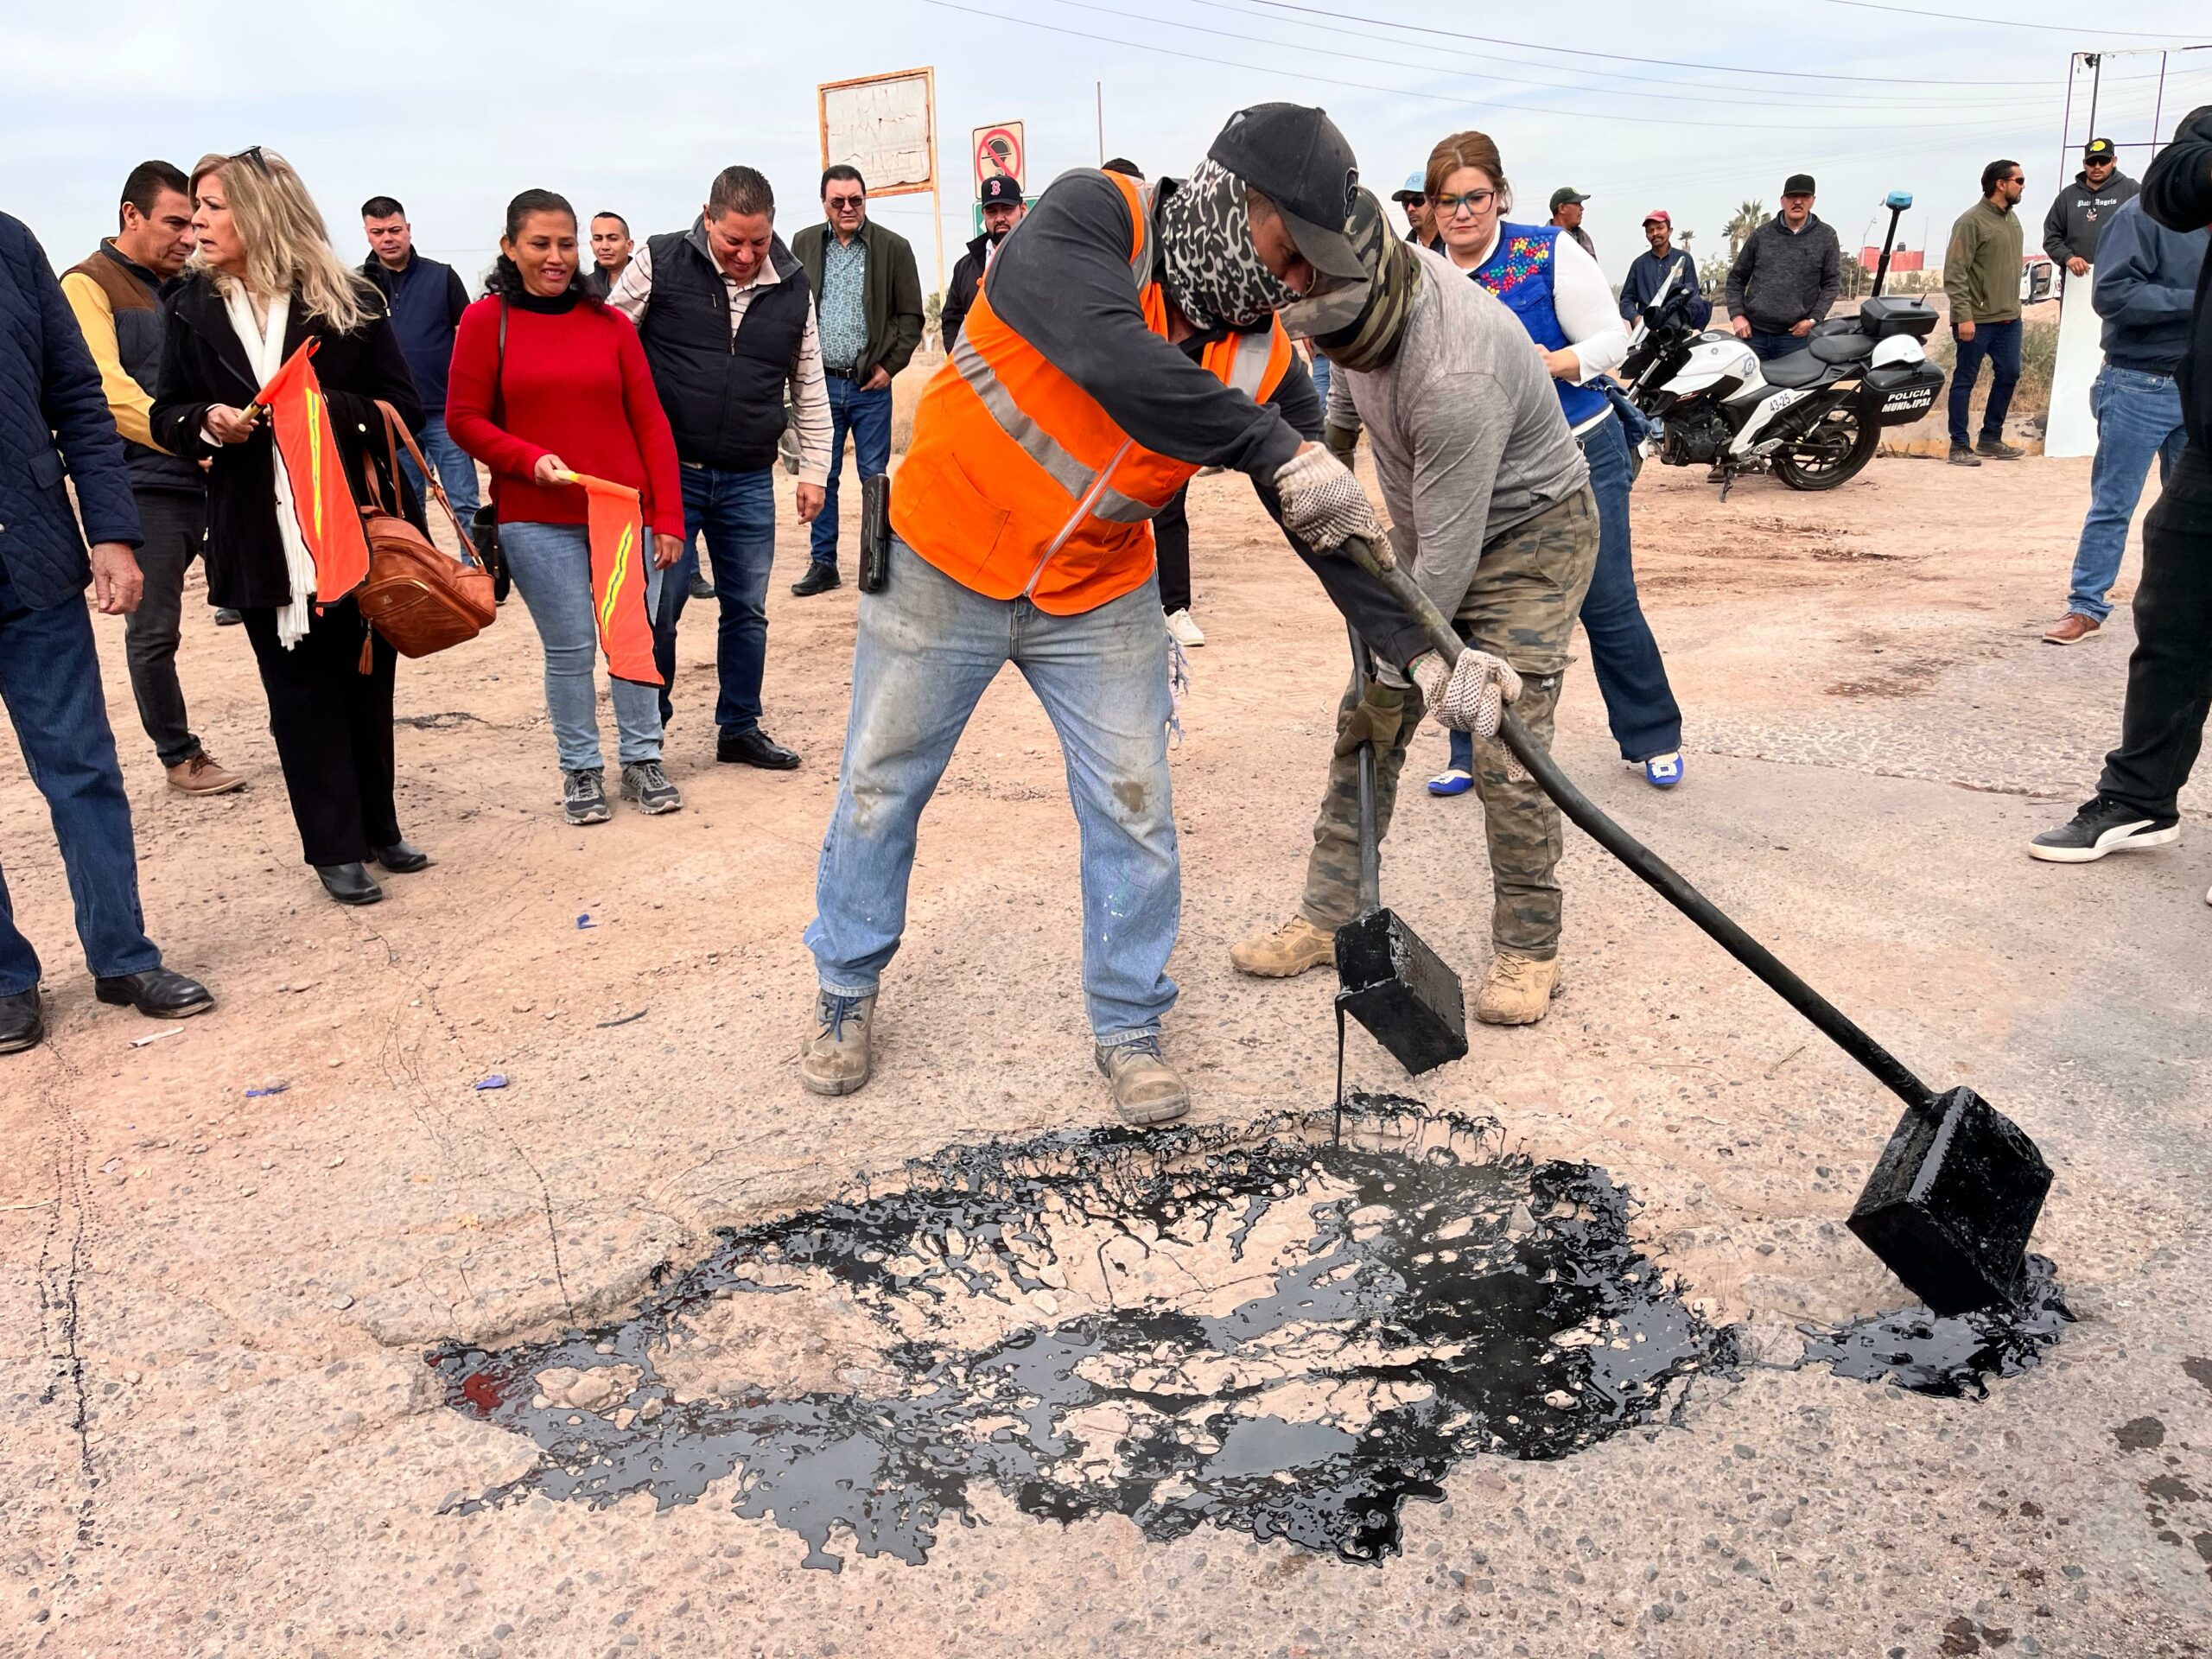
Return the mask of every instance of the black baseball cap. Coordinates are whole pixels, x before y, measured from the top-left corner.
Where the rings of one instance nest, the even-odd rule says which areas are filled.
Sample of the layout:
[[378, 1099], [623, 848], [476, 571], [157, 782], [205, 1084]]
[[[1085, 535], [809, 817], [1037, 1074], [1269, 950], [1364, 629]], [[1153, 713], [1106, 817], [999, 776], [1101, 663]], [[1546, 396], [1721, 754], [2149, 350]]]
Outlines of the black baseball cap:
[[1784, 196], [1801, 194], [1816, 194], [1815, 181], [1812, 175], [1800, 173], [1789, 175], [1785, 181], [1781, 194]]
[[1208, 150], [1209, 158], [1267, 196], [1278, 210], [1300, 253], [1322, 274], [1344, 281], [1363, 279], [1367, 273], [1346, 231], [1358, 181], [1356, 157], [1343, 134], [1321, 109], [1278, 102], [1255, 105], [1235, 113]]
[[2091, 140], [2084, 146], [2082, 156], [2085, 162], [2116, 161], [2116, 148], [2108, 138], [2097, 137]]
[[995, 204], [1023, 205], [1024, 198], [1020, 184], [1010, 175], [1001, 174], [992, 175], [983, 181], [979, 192], [979, 204], [987, 206]]

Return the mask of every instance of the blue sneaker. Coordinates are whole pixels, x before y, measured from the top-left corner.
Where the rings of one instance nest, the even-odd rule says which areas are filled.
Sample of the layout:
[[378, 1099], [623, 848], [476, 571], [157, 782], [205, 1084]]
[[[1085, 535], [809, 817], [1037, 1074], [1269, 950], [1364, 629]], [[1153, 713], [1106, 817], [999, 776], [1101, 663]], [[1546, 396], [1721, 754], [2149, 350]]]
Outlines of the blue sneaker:
[[1432, 796], [1452, 797], [1464, 794], [1472, 788], [1474, 781], [1471, 773], [1453, 767], [1431, 779], [1427, 786]]
[[1642, 762], [1643, 770], [1648, 782], [1656, 789], [1672, 789], [1682, 780], [1684, 774], [1684, 761], [1680, 751], [1650, 757]]

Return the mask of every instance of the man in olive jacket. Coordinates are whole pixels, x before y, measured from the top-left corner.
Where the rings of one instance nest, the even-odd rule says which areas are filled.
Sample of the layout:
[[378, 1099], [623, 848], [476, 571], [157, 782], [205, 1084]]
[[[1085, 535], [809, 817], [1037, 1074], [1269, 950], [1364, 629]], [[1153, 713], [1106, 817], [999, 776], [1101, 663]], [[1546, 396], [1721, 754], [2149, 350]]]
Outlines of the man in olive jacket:
[[825, 222], [798, 231], [791, 245], [813, 290], [833, 424], [828, 480], [823, 509], [812, 523], [810, 569], [791, 591], [803, 597], [837, 587], [838, 489], [847, 433], [852, 435], [859, 472], [863, 478], [888, 473], [893, 402], [891, 380], [906, 366], [921, 339], [925, 315], [914, 256], [907, 239], [868, 219], [865, 182], [857, 169], [840, 163], [824, 170], [820, 185]]
[[[1948, 400], [1949, 459], [1953, 465], [1980, 466], [1982, 458], [2012, 461], [2024, 452], [2002, 441], [2002, 427], [2020, 370], [2022, 315], [2019, 292], [2024, 238], [2017, 210], [2024, 188], [2024, 174], [2017, 162], [2007, 159], [1990, 162], [1982, 174], [1983, 198], [1955, 222], [1945, 260], [1944, 283], [1957, 349]], [[1967, 434], [1971, 396], [1983, 359], [1992, 365], [1992, 385], [1977, 443], [1969, 448]]]

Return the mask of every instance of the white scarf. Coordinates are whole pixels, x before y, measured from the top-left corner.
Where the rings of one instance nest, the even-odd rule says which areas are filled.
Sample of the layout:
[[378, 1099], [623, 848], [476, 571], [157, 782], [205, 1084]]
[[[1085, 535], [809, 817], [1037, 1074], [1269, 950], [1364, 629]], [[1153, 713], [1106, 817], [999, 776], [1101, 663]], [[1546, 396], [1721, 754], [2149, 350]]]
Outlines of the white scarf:
[[[281, 455], [272, 455], [276, 518], [284, 548], [290, 601], [277, 614], [279, 644], [289, 650], [308, 632], [315, 581], [313, 560], [304, 543], [289, 475]], [[269, 302], [265, 318], [257, 321], [243, 284], [227, 283], [225, 301], [227, 315], [254, 371], [257, 385], [265, 385], [283, 366], [290, 296], [283, 294]]]

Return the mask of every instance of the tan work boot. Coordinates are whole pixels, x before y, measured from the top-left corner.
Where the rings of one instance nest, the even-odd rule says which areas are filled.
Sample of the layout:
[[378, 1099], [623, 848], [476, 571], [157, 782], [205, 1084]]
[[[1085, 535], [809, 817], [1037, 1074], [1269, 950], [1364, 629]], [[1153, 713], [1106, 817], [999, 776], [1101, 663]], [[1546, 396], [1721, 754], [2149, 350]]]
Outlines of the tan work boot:
[[1162, 1056], [1157, 1037], [1143, 1037], [1109, 1046], [1101, 1045], [1095, 1048], [1096, 1063], [1110, 1084], [1115, 1107], [1125, 1121], [1142, 1126], [1158, 1125], [1183, 1116], [1190, 1107], [1188, 1090]]
[[243, 776], [226, 770], [203, 750], [187, 760], [165, 769], [168, 785], [173, 789], [189, 795], [217, 795], [242, 788], [247, 780]]
[[1300, 914], [1268, 933], [1255, 935], [1231, 946], [1231, 963], [1239, 972], [1257, 976], [1293, 977], [1313, 968], [1333, 963], [1333, 935], [1313, 925]]
[[819, 990], [815, 1000], [811, 1032], [801, 1047], [799, 1070], [803, 1086], [815, 1094], [835, 1097], [855, 1091], [868, 1081], [872, 1067], [872, 1020], [875, 995], [849, 996]]
[[1548, 1004], [1562, 989], [1559, 959], [1537, 960], [1500, 951], [1493, 958], [1474, 1002], [1473, 1012], [1478, 1020], [1492, 1025], [1528, 1025], [1540, 1020], [1548, 1011]]

